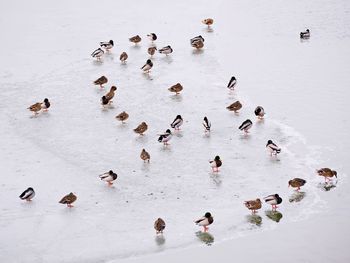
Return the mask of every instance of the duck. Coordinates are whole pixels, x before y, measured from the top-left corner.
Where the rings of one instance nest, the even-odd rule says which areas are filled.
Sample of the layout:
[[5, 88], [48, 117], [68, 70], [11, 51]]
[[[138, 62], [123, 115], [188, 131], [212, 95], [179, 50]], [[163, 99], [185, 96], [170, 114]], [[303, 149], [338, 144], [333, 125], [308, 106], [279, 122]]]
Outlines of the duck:
[[335, 176], [337, 179], [337, 171], [333, 170], [332, 170], [329, 168], [321, 168], [317, 170], [318, 175], [320, 176], [324, 176], [325, 180], [325, 182], [330, 181], [333, 176]]
[[45, 98], [42, 104], [42, 107], [43, 111], [48, 111], [48, 109], [49, 109], [51, 105], [48, 99], [46, 98]]
[[111, 50], [109, 49], [112, 49], [114, 45], [114, 44], [113, 40], [111, 40], [107, 42], [100, 42], [100, 44], [101, 48], [107, 49], [106, 50], [107, 52]]
[[212, 168], [212, 172], [219, 172], [219, 167], [223, 166], [222, 165], [222, 161], [219, 156], [216, 156], [214, 159], [214, 160], [208, 162], [210, 163]]
[[301, 39], [305, 39], [310, 38], [310, 30], [309, 29], [305, 29], [307, 30], [303, 32], [300, 32], [300, 37]]
[[19, 197], [20, 199], [28, 201], [32, 201], [33, 197], [34, 199], [35, 193], [35, 192], [33, 188], [32, 187], [28, 187]]
[[257, 106], [254, 112], [256, 116], [260, 119], [264, 119], [263, 118], [265, 114], [264, 108], [261, 106]]
[[105, 98], [110, 102], [108, 103], [112, 103], [112, 100], [115, 95], [115, 90], [116, 92], [117, 88], [116, 86], [112, 86], [110, 89], [110, 90], [105, 96]]
[[229, 111], [234, 111], [235, 113], [239, 113], [237, 112], [242, 108], [242, 104], [238, 101], [235, 102], [230, 105], [226, 107]]
[[50, 103], [48, 99], [46, 97], [43, 102], [38, 102], [34, 104], [27, 108], [28, 109], [34, 113], [34, 115], [37, 115], [41, 110], [45, 110], [45, 111], [50, 107]]
[[129, 114], [127, 112], [123, 111], [124, 112], [119, 113], [115, 118], [119, 120], [120, 121], [122, 121], [122, 123], [129, 118]]
[[158, 142], [163, 143], [165, 145], [169, 145], [168, 141], [171, 140], [172, 136], [172, 134], [170, 130], [171, 129], [167, 129], [165, 133], [161, 134], [160, 135], [158, 139]]
[[179, 126], [180, 127], [183, 123], [183, 120], [181, 116], [182, 115], [177, 115], [173, 122], [170, 124], [171, 128], [175, 129], [176, 130], [180, 130]]
[[212, 224], [214, 221], [214, 220], [210, 212], [206, 212], [204, 216], [199, 219], [194, 221], [196, 225], [203, 226], [204, 230], [204, 232], [207, 232], [208, 228], [208, 226]]
[[96, 80], [94, 82], [95, 85], [99, 85], [101, 87], [99, 88], [104, 88], [103, 84], [106, 84], [108, 81], [107, 77], [105, 77], [104, 75], [100, 77]]
[[137, 126], [138, 127], [134, 129], [134, 132], [139, 134], [142, 135], [143, 135], [143, 134], [148, 128], [148, 124], [147, 126], [146, 122], [143, 122]]
[[177, 96], [183, 89], [183, 86], [179, 83], [178, 83], [174, 85], [167, 89], [171, 92], [175, 92]]
[[261, 201], [258, 197], [256, 200], [253, 200], [245, 201], [244, 204], [249, 210], [252, 210], [252, 214], [255, 214], [257, 210], [261, 209], [262, 205]]
[[140, 156], [141, 159], [145, 162], [147, 161], [149, 164], [150, 160], [150, 154], [144, 149], [142, 149]]
[[239, 127], [239, 129], [245, 132], [245, 133], [249, 133], [249, 129], [251, 128], [253, 124], [251, 120], [249, 119], [245, 120]]
[[282, 198], [277, 194], [273, 194], [271, 195], [270, 195], [264, 198], [265, 202], [271, 205], [272, 207], [273, 212], [274, 210], [275, 212], [278, 207], [277, 206], [277, 205], [282, 203]]
[[289, 188], [290, 186], [294, 188], [298, 188], [295, 190], [298, 191], [300, 190], [300, 187], [304, 186], [306, 184], [306, 180], [299, 178], [295, 178], [291, 180], [289, 180], [288, 185]]
[[208, 26], [209, 28], [214, 22], [215, 21], [211, 18], [209, 18], [202, 20], [202, 23]]
[[156, 234], [157, 234], [161, 233], [162, 235], [164, 228], [165, 230], [166, 225], [164, 220], [162, 218], [158, 218], [154, 223], [154, 229], [156, 230]]
[[107, 172], [100, 175], [99, 174], [99, 178], [103, 181], [107, 182], [109, 186], [113, 185], [113, 180], [114, 182], [117, 178], [118, 177], [116, 173], [115, 173], [111, 170]]
[[144, 71], [142, 72], [149, 73], [152, 67], [153, 67], [153, 63], [149, 58], [144, 65], [140, 68]]
[[71, 192], [71, 193], [68, 194], [63, 197], [59, 202], [59, 203], [64, 204], [66, 204], [68, 208], [69, 207], [73, 207], [72, 203], [73, 203], [77, 200], [77, 196]]
[[235, 87], [237, 83], [237, 78], [236, 80], [235, 76], [232, 76], [227, 86], [228, 89], [233, 90], [234, 90], [234, 86]]
[[202, 124], [205, 130], [205, 132], [210, 132], [211, 128], [211, 124], [207, 117], [205, 116], [203, 120]]
[[204, 38], [200, 35], [195, 37], [190, 40], [191, 46], [195, 48], [200, 49], [204, 47]]
[[152, 57], [155, 53], [157, 49], [156, 47], [149, 47], [147, 51], [150, 56]]
[[100, 48], [96, 49], [96, 50], [92, 52], [91, 56], [94, 58], [95, 58], [99, 61], [103, 55], [104, 53], [104, 51]]
[[166, 54], [166, 56], [171, 53], [173, 52], [173, 50], [169, 44], [168, 46], [164, 47], [160, 49], [159, 48], [159, 53], [164, 54]]
[[274, 155], [276, 155], [280, 153], [281, 152], [281, 148], [278, 147], [272, 140], [268, 140], [267, 145], [266, 143], [266, 147], [270, 152], [271, 156]]
[[153, 43], [156, 39], [157, 41], [157, 35], [154, 33], [149, 33], [151, 34], [147, 34], [147, 36]]
[[134, 36], [130, 38], [129, 37], [129, 41], [134, 43], [135, 45], [140, 42], [141, 42], [142, 39], [141, 38], [139, 35], [135, 35], [137, 36]]
[[128, 58], [128, 54], [126, 52], [122, 52], [120, 56], [120, 58], [119, 58], [122, 63], [125, 63]]
[[105, 97], [107, 96], [102, 96], [101, 99], [101, 103], [103, 107], [104, 107], [110, 104], [110, 101]]

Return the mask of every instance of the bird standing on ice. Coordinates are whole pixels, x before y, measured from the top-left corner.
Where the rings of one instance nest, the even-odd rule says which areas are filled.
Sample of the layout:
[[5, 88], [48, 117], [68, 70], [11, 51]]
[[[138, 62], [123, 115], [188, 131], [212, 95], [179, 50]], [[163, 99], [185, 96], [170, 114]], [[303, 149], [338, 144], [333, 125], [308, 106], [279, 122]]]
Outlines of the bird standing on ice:
[[329, 169], [331, 168], [322, 168], [318, 170], [317, 171], [318, 175], [320, 176], [324, 176], [325, 180], [325, 182], [330, 181], [333, 176], [335, 176], [337, 179], [337, 172], [334, 170]]
[[160, 134], [160, 137], [158, 138], [158, 142], [163, 143], [165, 145], [169, 145], [168, 141], [172, 138], [172, 134], [170, 130], [171, 129], [167, 129], [165, 133], [164, 134]]
[[134, 129], [134, 132], [139, 134], [142, 135], [143, 135], [144, 132], [148, 129], [148, 125], [144, 122], [142, 122], [142, 123], [138, 125], [138, 127]]
[[234, 111], [235, 113], [239, 113], [237, 112], [242, 108], [242, 104], [238, 101], [235, 102], [230, 105], [226, 107], [229, 111]]
[[102, 48], [103, 48], [108, 52], [113, 48], [114, 44], [113, 40], [111, 40], [107, 42], [100, 42], [101, 49]]
[[264, 108], [261, 106], [257, 106], [254, 112], [256, 116], [260, 119], [264, 119], [263, 118], [265, 114]]
[[152, 57], [155, 53], [155, 51], [158, 49], [155, 47], [149, 47], [147, 51], [150, 56]]
[[125, 63], [128, 58], [128, 54], [126, 52], [122, 52], [120, 56], [120, 61], [123, 63]]
[[162, 218], [158, 218], [154, 223], [154, 229], [156, 230], [156, 234], [157, 234], [161, 233], [162, 235], [164, 228], [165, 230], [166, 225], [164, 220]]
[[113, 180], [114, 182], [117, 178], [117, 174], [115, 173], [111, 170], [107, 172], [100, 175], [99, 174], [99, 178], [103, 181], [107, 182], [109, 186], [113, 185]]
[[234, 88], [237, 83], [237, 81], [235, 77], [233, 76], [232, 76], [227, 86], [228, 89], [233, 90], [234, 90]]
[[95, 50], [91, 55], [92, 57], [97, 59], [99, 62], [102, 56], [103, 56], [104, 52], [101, 48], [99, 48]]
[[72, 203], [73, 203], [77, 200], [77, 196], [75, 195], [71, 192], [71, 193], [63, 197], [59, 202], [59, 203], [64, 204], [68, 205], [66, 206], [69, 207], [73, 207]]
[[239, 127], [239, 129], [245, 132], [246, 133], [250, 132], [248, 131], [252, 126], [253, 124], [251, 120], [249, 119], [245, 120]]
[[197, 36], [193, 38], [190, 40], [191, 46], [197, 49], [200, 49], [204, 47], [204, 38], [200, 35], [198, 36]]
[[279, 148], [275, 143], [274, 144], [272, 140], [268, 140], [268, 143], [267, 141], [266, 147], [270, 153], [271, 157], [272, 155], [276, 155], [280, 153], [281, 152], [281, 148]]
[[212, 224], [214, 221], [213, 217], [212, 217], [211, 213], [207, 212], [204, 216], [199, 219], [194, 221], [196, 225], [203, 226], [204, 230], [204, 232], [207, 232], [208, 228], [209, 230], [208, 226]]
[[130, 38], [129, 37], [129, 41], [135, 44], [135, 45], [139, 43], [140, 41], [141, 43], [141, 37], [139, 35], [135, 35], [137, 36], [134, 36]]
[[142, 66], [141, 70], [142, 69], [144, 73], [149, 73], [151, 69], [153, 66], [153, 62], [149, 59], [145, 62], [147, 63], [143, 66]]
[[277, 206], [277, 205], [282, 203], [282, 198], [277, 194], [273, 194], [275, 195], [270, 195], [264, 198], [265, 202], [271, 205], [272, 207], [273, 212], [274, 210], [275, 212], [278, 207]]
[[151, 34], [147, 34], [147, 36], [152, 42], [153, 43], [156, 39], [157, 41], [157, 35], [154, 33], [149, 33]]
[[122, 123], [129, 118], [129, 114], [126, 112], [124, 111], [122, 112], [116, 116], [116, 120], [117, 119], [120, 121], [122, 121]]
[[302, 39], [306, 39], [310, 38], [310, 30], [308, 29], [307, 28], [305, 32], [300, 32], [300, 38]]
[[164, 47], [160, 49], [159, 48], [159, 53], [164, 54], [166, 54], [166, 57], [169, 53], [170, 55], [173, 51], [173, 50], [169, 44], [168, 46]]
[[257, 200], [253, 200], [245, 201], [244, 203], [246, 207], [250, 210], [252, 210], [252, 214], [255, 214], [257, 209], [258, 210], [261, 209], [262, 205], [261, 200], [259, 199], [255, 199]]
[[38, 102], [34, 104], [27, 108], [28, 109], [34, 113], [34, 115], [36, 115], [41, 111], [39, 110], [47, 111], [50, 106], [50, 103], [48, 99], [46, 97], [43, 102]]
[[174, 85], [167, 89], [171, 92], [175, 92], [177, 96], [183, 89], [183, 86], [179, 83], [178, 83]]
[[140, 158], [145, 162], [147, 161], [149, 164], [150, 160], [150, 154], [144, 149], [142, 149], [142, 151], [140, 155]]
[[300, 190], [300, 187], [304, 186], [306, 182], [306, 180], [299, 178], [295, 178], [291, 180], [289, 180], [288, 185], [289, 188], [290, 186], [294, 188], [298, 188], [295, 190], [298, 191]]
[[207, 118], [208, 117], [204, 117], [202, 125], [204, 126], [205, 130], [205, 132], [210, 132], [211, 127], [211, 123], [210, 122]]
[[219, 172], [219, 167], [223, 166], [222, 165], [222, 162], [219, 156], [216, 156], [214, 159], [214, 160], [208, 162], [210, 163], [212, 168], [212, 172]]
[[208, 26], [208, 29], [214, 22], [215, 21], [211, 18], [207, 18], [207, 19], [202, 20], [202, 23]]
[[183, 120], [181, 116], [182, 115], [177, 115], [173, 122], [170, 125], [172, 126], [170, 127], [176, 130], [180, 130], [179, 126], [180, 127], [183, 123]]
[[99, 85], [101, 89], [102, 87], [103, 89], [103, 84], [106, 84], [108, 81], [107, 77], [103, 76], [101, 76], [101, 77], [94, 81], [95, 86], [96, 85]]
[[30, 201], [34, 198], [35, 194], [35, 192], [33, 188], [31, 187], [27, 188], [20, 196], [19, 195], [20, 199], [28, 201]]

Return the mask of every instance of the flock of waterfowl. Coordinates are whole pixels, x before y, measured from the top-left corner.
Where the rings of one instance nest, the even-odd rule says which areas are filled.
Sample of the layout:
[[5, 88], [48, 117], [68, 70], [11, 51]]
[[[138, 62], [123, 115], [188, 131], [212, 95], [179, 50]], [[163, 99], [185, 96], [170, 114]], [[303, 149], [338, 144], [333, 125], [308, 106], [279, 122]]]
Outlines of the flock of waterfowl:
[[[90, 55], [100, 61], [105, 52], [110, 52], [114, 45], [113, 39], [107, 42], [100, 42], [100, 48], [97, 49]], [[47, 111], [50, 107], [50, 103], [46, 97], [43, 102], [38, 102], [27, 108], [36, 115], [41, 111]], [[194, 221], [198, 226], [203, 226], [205, 233], [208, 229], [208, 226], [214, 222], [213, 216], [207, 211], [204, 216], [199, 219]], [[272, 211], [276, 211], [278, 205], [282, 203], [282, 198], [277, 194], [272, 194], [262, 199], [268, 204], [272, 206]], [[110, 91], [101, 98], [102, 107], [107, 107], [111, 104], [117, 90], [117, 86], [111, 86]], [[262, 206], [262, 201], [258, 198], [253, 200], [245, 201], [244, 204], [254, 215]], [[322, 168], [317, 170], [317, 174], [324, 177], [326, 182], [330, 181], [333, 176], [337, 177], [337, 172], [327, 168]], [[100, 175], [100, 179], [110, 185], [119, 177], [116, 173], [111, 170]], [[271, 156], [275, 156], [281, 152], [281, 148], [276, 145], [272, 140], [268, 140], [266, 147]], [[62, 198], [59, 203], [72, 207], [77, 198], [76, 194], [70, 193]], [[201, 35], [190, 39], [190, 45], [198, 50], [204, 47], [204, 39]], [[158, 141], [167, 147], [169, 141], [172, 137], [172, 133], [170, 129], [166, 129], [164, 133], [159, 135]], [[219, 156], [215, 156], [213, 160], [209, 161], [213, 173], [218, 173], [223, 163]], [[298, 191], [307, 181], [301, 178], [293, 178], [287, 184]], [[21, 200], [31, 201], [35, 195], [34, 188], [30, 187], [20, 195]], [[158, 218], [154, 223], [154, 228], [157, 234], [162, 233], [166, 226], [165, 222], [162, 218]], [[142, 136], [148, 130], [148, 124], [142, 121], [133, 131]], [[238, 128], [246, 133], [248, 133], [253, 124], [251, 120], [247, 118]], [[230, 111], [237, 113], [243, 106], [240, 101], [236, 101], [225, 108]], [[183, 122], [181, 115], [177, 115], [170, 127], [175, 130], [179, 130]], [[101, 76], [92, 83], [97, 85], [102, 89], [108, 82], [107, 76]], [[145, 64], [140, 68], [145, 74], [149, 74], [153, 66], [151, 59], [147, 59]], [[261, 106], [257, 106], [254, 112], [255, 116], [259, 119], [263, 119], [265, 115], [265, 109]], [[150, 163], [151, 155], [143, 148], [139, 157], [145, 162]], [[183, 90], [183, 86], [179, 82], [168, 89], [171, 92], [178, 94]], [[202, 123], [205, 133], [210, 132], [211, 128], [211, 122], [205, 116]], [[158, 53], [168, 55], [173, 53], [173, 48], [169, 45], [158, 50]], [[124, 111], [114, 117], [123, 123], [129, 118], [129, 114]], [[233, 76], [228, 83], [227, 88], [233, 91], [237, 83], [237, 79]], [[130, 38], [128, 40], [136, 45], [143, 40], [137, 35]], [[300, 33], [300, 39], [306, 39], [310, 37], [310, 32], [308, 28], [306, 31]], [[152, 45], [147, 51], [150, 56], [154, 56], [157, 50], [156, 46]], [[126, 63], [128, 56], [127, 52], [122, 52], [119, 58], [122, 63]], [[213, 19], [209, 18], [201, 21], [209, 27], [214, 23]], [[157, 36], [154, 32], [147, 35], [152, 43], [157, 40]]]

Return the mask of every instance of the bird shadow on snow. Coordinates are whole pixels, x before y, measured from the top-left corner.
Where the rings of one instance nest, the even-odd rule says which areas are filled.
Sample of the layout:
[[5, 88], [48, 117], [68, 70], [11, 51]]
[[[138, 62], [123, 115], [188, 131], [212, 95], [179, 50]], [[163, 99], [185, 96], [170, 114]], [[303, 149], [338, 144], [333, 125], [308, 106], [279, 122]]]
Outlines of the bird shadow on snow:
[[214, 29], [210, 27], [206, 27], [205, 29], [204, 27], [202, 31], [205, 32], [211, 33], [214, 32]]
[[103, 65], [103, 61], [101, 60], [93, 60], [92, 63], [94, 66], [102, 66]]
[[195, 232], [196, 237], [203, 243], [209, 246], [213, 244], [214, 242], [214, 236], [211, 234], [207, 232], [206, 232], [199, 231]]
[[163, 246], [165, 244], [166, 240], [166, 239], [163, 234], [159, 234], [161, 235], [156, 235], [155, 239], [155, 243], [159, 246]]
[[192, 49], [192, 54], [195, 55], [200, 55], [204, 53], [204, 50], [200, 49], [194, 49], [193, 51]]
[[136, 141], [142, 143], [147, 143], [148, 141], [148, 137], [144, 135], [140, 135], [136, 137], [135, 140]]
[[129, 46], [131, 47], [128, 49], [133, 50], [137, 50], [141, 49], [141, 45], [136, 44], [136, 45]]
[[146, 73], [144, 73], [142, 74], [145, 79], [148, 80], [153, 80], [152, 76], [148, 73], [149, 74]]
[[260, 227], [262, 224], [262, 217], [257, 214], [250, 214], [252, 215], [247, 215], [246, 218], [247, 222], [253, 225]]
[[178, 102], [181, 102], [183, 99], [181, 95], [172, 95], [170, 96], [171, 100]]
[[172, 56], [165, 56], [161, 58], [161, 61], [166, 62], [164, 63], [170, 64], [174, 61], [173, 60]]
[[222, 183], [222, 176], [221, 178], [220, 174], [212, 172], [208, 173], [210, 174], [210, 177], [215, 185], [219, 187]]
[[266, 216], [273, 221], [277, 222], [277, 223], [282, 219], [283, 215], [282, 213], [278, 211], [266, 210], [265, 213]]
[[336, 188], [337, 184], [337, 182], [330, 181], [330, 182], [319, 183], [318, 186], [318, 188], [322, 189], [324, 191], [329, 191], [335, 188]]
[[295, 191], [289, 198], [289, 202], [298, 202], [302, 201], [305, 197], [306, 196], [306, 192], [301, 192]]

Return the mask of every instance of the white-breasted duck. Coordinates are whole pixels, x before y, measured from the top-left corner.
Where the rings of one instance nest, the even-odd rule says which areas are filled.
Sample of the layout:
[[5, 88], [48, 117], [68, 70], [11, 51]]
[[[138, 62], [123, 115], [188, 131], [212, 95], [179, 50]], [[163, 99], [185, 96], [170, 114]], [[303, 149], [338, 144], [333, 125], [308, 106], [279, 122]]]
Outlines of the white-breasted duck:
[[173, 51], [173, 50], [169, 44], [168, 46], [164, 47], [160, 49], [159, 48], [159, 53], [167, 55], [172, 53]]
[[207, 117], [204, 117], [202, 124], [205, 130], [205, 132], [210, 132], [211, 128], [211, 123], [208, 119]]
[[147, 34], [147, 36], [152, 42], [156, 40], [157, 40], [157, 35], [154, 33], [149, 33], [151, 34]]
[[144, 71], [142, 72], [149, 73], [152, 67], [153, 67], [153, 63], [149, 58], [144, 65], [140, 68]]
[[253, 124], [251, 120], [249, 119], [245, 120], [239, 127], [239, 129], [245, 132], [246, 133], [248, 133], [250, 128], [251, 128]]
[[107, 182], [109, 186], [113, 185], [113, 180], [114, 182], [117, 178], [118, 177], [116, 173], [115, 173], [111, 170], [109, 171], [104, 173], [100, 175], [99, 176], [99, 177], [102, 181]]
[[106, 42], [108, 41], [104, 42], [100, 42], [101, 49], [102, 48], [103, 48], [108, 52], [113, 48], [114, 44], [113, 40], [109, 40], [111, 41]]
[[35, 192], [33, 188], [31, 187], [29, 187], [18, 197], [23, 200], [30, 201], [34, 198], [35, 194]]
[[272, 157], [272, 155], [276, 155], [280, 153], [281, 152], [281, 148], [276, 145], [272, 140], [268, 140], [267, 145], [266, 143], [266, 148], [267, 148], [271, 155]]
[[95, 51], [93, 51], [91, 55], [92, 57], [98, 59], [96, 60], [100, 60], [104, 53], [104, 51], [100, 48], [96, 49]]
[[158, 142], [163, 143], [165, 145], [169, 145], [168, 141], [172, 138], [172, 134], [170, 130], [171, 129], [167, 129], [165, 133], [161, 134], [160, 135], [158, 139]]
[[264, 117], [265, 113], [264, 108], [261, 106], [257, 106], [255, 110], [254, 111], [255, 115], [260, 119], [262, 119]]
[[277, 194], [273, 194], [271, 195], [270, 195], [264, 198], [265, 202], [271, 205], [272, 207], [273, 212], [274, 210], [275, 212], [278, 207], [277, 206], [277, 205], [282, 203], [282, 198]]
[[204, 232], [207, 232], [208, 228], [209, 230], [208, 226], [212, 224], [214, 221], [214, 220], [210, 212], [206, 212], [204, 216], [199, 219], [194, 221], [196, 225], [203, 226], [204, 230]]
[[303, 32], [300, 32], [300, 38], [302, 39], [306, 39], [310, 38], [310, 30], [309, 29], [305, 29], [307, 30]]
[[181, 116], [182, 115], [177, 115], [173, 122], [170, 124], [171, 128], [172, 128], [176, 130], [180, 130], [180, 126], [183, 124], [183, 120]]
[[212, 170], [212, 172], [219, 172], [219, 167], [223, 166], [222, 165], [222, 161], [219, 156], [217, 156], [214, 158], [215, 159], [208, 162], [210, 163]]
[[237, 78], [236, 80], [235, 76], [232, 76], [227, 86], [228, 89], [233, 90], [234, 90], [234, 86], [235, 87], [237, 83]]

